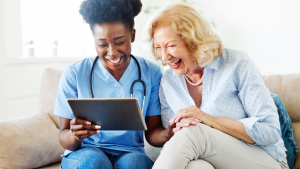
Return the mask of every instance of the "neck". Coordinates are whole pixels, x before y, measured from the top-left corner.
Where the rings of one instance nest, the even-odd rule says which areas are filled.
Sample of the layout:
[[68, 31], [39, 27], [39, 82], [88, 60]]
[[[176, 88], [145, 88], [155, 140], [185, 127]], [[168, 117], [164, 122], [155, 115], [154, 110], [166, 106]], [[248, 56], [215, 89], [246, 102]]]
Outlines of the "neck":
[[185, 74], [185, 76], [189, 78], [192, 83], [196, 83], [201, 79], [203, 75], [203, 70], [205, 70], [200, 68], [195, 70], [194, 70], [192, 74]]
[[126, 70], [130, 63], [131, 58], [129, 58], [127, 62], [126, 60], [126, 63], [122, 69], [118, 70], [113, 70], [108, 67], [104, 64], [103, 65], [106, 70], [118, 81], [119, 81]]

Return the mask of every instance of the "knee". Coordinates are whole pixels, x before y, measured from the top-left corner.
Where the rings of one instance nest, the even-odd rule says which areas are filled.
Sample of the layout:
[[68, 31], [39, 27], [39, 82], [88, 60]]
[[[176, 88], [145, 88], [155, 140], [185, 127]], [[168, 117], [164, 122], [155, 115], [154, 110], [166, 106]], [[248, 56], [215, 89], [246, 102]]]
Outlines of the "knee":
[[[67, 166], [71, 164], [71, 162], [74, 164], [80, 164], [80, 167], [78, 168], [99, 168], [97, 167], [102, 166], [105, 168], [112, 168], [112, 164], [111, 163], [105, 154], [102, 150], [96, 147], [84, 147], [80, 149], [71, 153], [67, 158], [64, 158], [64, 161], [66, 161]], [[74, 161], [79, 161], [76, 163], [74, 163]]]
[[195, 136], [202, 137], [200, 136], [204, 134], [203, 130], [205, 130], [207, 126], [201, 123], [200, 123], [195, 126], [191, 126], [182, 128], [181, 130], [176, 133], [175, 134], [172, 138], [173, 139], [180, 139], [182, 141], [188, 141], [193, 140]]
[[213, 165], [206, 161], [201, 159], [196, 159], [198, 160], [193, 160], [190, 162], [188, 164], [185, 168], [186, 169], [196, 169], [200, 168], [207, 169], [215, 169]]
[[145, 154], [139, 153], [127, 153], [125, 154], [120, 156], [117, 160], [114, 167], [116, 168], [133, 169], [141, 169], [139, 168], [147, 169], [151, 169], [153, 165], [153, 163], [151, 159]]
[[174, 152], [174, 148], [182, 149], [182, 147], [186, 147], [192, 145], [197, 145], [200, 143], [205, 145], [205, 141], [206, 143], [208, 139], [209, 141], [210, 136], [206, 135], [209, 134], [210, 127], [201, 123], [199, 123], [199, 124], [195, 126], [191, 126], [186, 128], [183, 128], [179, 131], [164, 145], [164, 149], [170, 149]]
[[78, 150], [77, 150], [80, 155], [79, 159], [82, 160], [91, 160], [96, 161], [100, 158], [98, 157], [106, 156], [104, 152], [100, 149], [96, 147], [84, 147], [82, 148]]

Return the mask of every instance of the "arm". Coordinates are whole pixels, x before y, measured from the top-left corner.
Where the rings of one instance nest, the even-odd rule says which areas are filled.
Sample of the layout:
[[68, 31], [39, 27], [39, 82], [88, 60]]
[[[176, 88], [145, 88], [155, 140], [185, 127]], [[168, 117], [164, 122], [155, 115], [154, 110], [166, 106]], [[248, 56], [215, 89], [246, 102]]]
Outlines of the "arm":
[[212, 116], [202, 111], [194, 106], [189, 106], [189, 107], [179, 110], [176, 114], [171, 120], [170, 123], [171, 125], [176, 124], [176, 128], [180, 128], [179, 129], [175, 131], [179, 131], [181, 127], [188, 127], [189, 125], [185, 124], [187, 123], [183, 121], [184, 118], [188, 118], [193, 117], [199, 119], [202, 123], [219, 130], [234, 137], [238, 139], [241, 139], [251, 144], [255, 144], [255, 142], [249, 137], [244, 128], [243, 123], [237, 120], [219, 117]]
[[[164, 103], [162, 103], [161, 92], [160, 82], [162, 74], [162, 73], [159, 67], [154, 78], [151, 90], [151, 92], [149, 104], [147, 111], [147, 115], [145, 119], [147, 126], [148, 130], [146, 131], [145, 132], [145, 136], [147, 140], [152, 146], [161, 147], [174, 135], [173, 130], [172, 130], [175, 126], [176, 125], [168, 126], [163, 126], [162, 123], [161, 112], [163, 112], [167, 111], [167, 110]], [[166, 124], [168, 123], [163, 123]]]
[[[176, 124], [170, 125], [166, 129], [162, 126], [162, 122], [160, 114], [156, 116], [147, 116], [146, 118], [146, 122], [148, 129], [145, 133], [145, 136], [148, 142], [153, 146], [157, 147], [161, 147], [173, 136], [175, 132], [179, 131], [181, 128], [180, 129], [176, 129]], [[196, 122], [194, 118], [187, 118], [182, 120], [186, 124], [193, 125], [195, 125], [199, 122]]]
[[148, 129], [149, 130], [145, 131], [145, 136], [148, 142], [153, 146], [157, 147], [161, 147], [174, 135], [173, 130], [173, 129], [175, 126], [176, 125], [169, 126], [166, 130], [162, 125], [161, 116], [159, 115], [155, 115], [157, 116], [147, 116], [146, 118], [146, 122]]
[[[235, 85], [237, 89], [238, 95], [240, 99], [245, 112], [248, 117], [243, 119], [238, 120], [234, 120], [223, 118], [211, 116], [203, 112], [198, 117], [203, 123], [209, 125], [218, 129], [239, 139], [241, 139], [249, 143], [255, 143], [258, 145], [269, 145], [274, 144], [279, 141], [281, 137], [281, 133], [278, 114], [276, 110], [276, 107], [270, 95], [269, 91], [266, 87], [257, 69], [247, 56], [236, 65], [235, 70], [232, 74]], [[197, 112], [191, 113], [194, 111], [188, 110], [192, 112], [183, 111], [183, 115], [179, 118], [188, 117], [194, 115], [196, 117]], [[176, 117], [171, 120], [174, 120], [178, 117]]]
[[213, 116], [209, 115], [211, 120], [210, 122], [210, 126], [234, 137], [245, 141], [251, 144], [255, 144], [255, 142], [250, 138], [246, 132], [242, 122], [241, 122], [237, 120]]
[[97, 130], [101, 127], [98, 125], [92, 125], [91, 122], [85, 120], [74, 118], [73, 120], [61, 117], [60, 118], [60, 124], [59, 141], [63, 148], [73, 151], [78, 150], [81, 146], [82, 141], [83, 139], [91, 136], [100, 132], [100, 130]]
[[270, 92], [266, 86], [257, 68], [250, 59], [246, 59], [241, 61], [238, 67], [240, 70], [239, 72], [236, 68], [237, 80], [239, 80], [235, 82], [239, 92], [238, 95], [243, 105], [243, 107], [248, 117], [238, 120], [243, 123], [245, 129], [250, 138], [254, 141], [259, 145], [271, 145], [277, 143], [281, 138], [281, 131], [277, 109], [277, 108], [271, 96]]
[[91, 125], [91, 123], [80, 119], [76, 119], [73, 115], [72, 111], [66, 99], [73, 98], [77, 98], [77, 88], [76, 75], [73, 71], [69, 65], [64, 71], [61, 77], [60, 82], [58, 88], [56, 101], [55, 106], [54, 114], [60, 116], [60, 127], [59, 140], [63, 148], [73, 151], [78, 149], [81, 147], [81, 143], [83, 139], [99, 132], [99, 130], [100, 126]]
[[64, 149], [68, 149], [69, 150], [74, 151], [80, 148], [81, 146], [81, 141], [74, 138], [72, 133], [70, 129], [70, 125], [71, 119], [67, 119], [67, 118], [60, 117], [60, 126], [59, 139], [60, 143]]

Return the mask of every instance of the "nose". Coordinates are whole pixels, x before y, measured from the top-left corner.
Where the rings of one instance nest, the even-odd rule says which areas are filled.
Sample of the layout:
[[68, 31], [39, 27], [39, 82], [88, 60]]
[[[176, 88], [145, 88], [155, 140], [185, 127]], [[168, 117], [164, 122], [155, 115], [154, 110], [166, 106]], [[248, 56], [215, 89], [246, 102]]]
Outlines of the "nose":
[[163, 48], [161, 53], [161, 57], [162, 61], [166, 62], [168, 60], [169, 56], [169, 54], [165, 48]]
[[111, 56], [115, 56], [117, 53], [118, 52], [116, 48], [112, 45], [110, 45], [107, 51], [107, 55]]

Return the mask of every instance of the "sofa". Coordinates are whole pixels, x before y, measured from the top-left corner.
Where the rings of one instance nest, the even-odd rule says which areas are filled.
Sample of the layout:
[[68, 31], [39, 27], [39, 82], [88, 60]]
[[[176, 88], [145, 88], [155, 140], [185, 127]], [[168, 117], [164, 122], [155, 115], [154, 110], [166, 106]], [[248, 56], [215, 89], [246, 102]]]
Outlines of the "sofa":
[[[42, 76], [40, 90], [38, 112], [29, 116], [17, 119], [4, 121], [0, 121], [0, 168], [5, 168], [9, 169], [14, 168], [31, 168], [54, 169], [59, 169], [60, 167], [61, 156], [64, 151], [59, 142], [58, 133], [59, 135], [59, 117], [53, 114], [58, 84], [63, 70], [49, 68], [44, 71]], [[300, 74], [289, 74], [285, 75], [273, 75], [263, 76], [263, 79], [270, 92], [274, 93], [280, 96], [286, 107], [288, 113], [292, 121], [293, 131], [297, 146], [300, 147]], [[159, 154], [161, 148], [157, 148], [150, 146], [145, 140], [145, 151], [154, 162]], [[294, 165], [295, 169], [300, 169], [300, 156], [297, 154]]]

